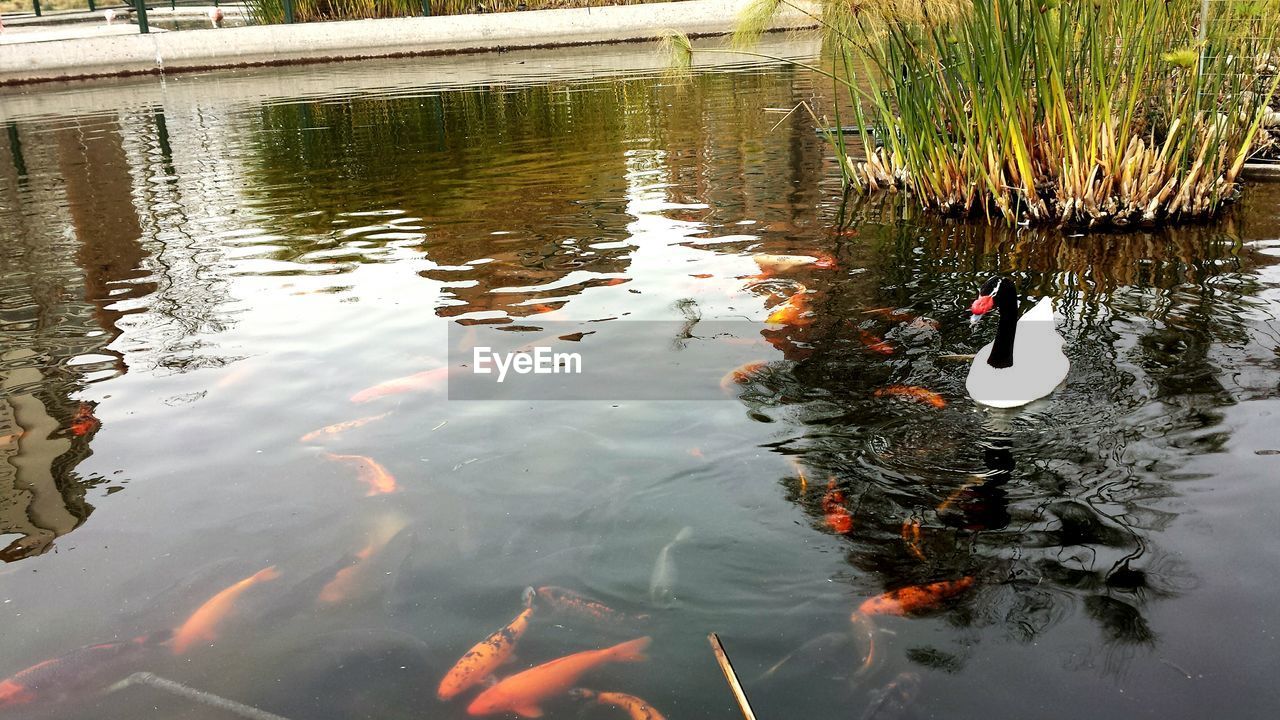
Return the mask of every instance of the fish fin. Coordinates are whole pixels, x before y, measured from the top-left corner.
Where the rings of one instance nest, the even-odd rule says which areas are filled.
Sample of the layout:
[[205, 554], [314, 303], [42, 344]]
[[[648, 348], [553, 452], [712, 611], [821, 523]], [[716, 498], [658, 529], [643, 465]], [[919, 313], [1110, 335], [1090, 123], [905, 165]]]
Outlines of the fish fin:
[[535, 704], [529, 704], [512, 708], [517, 714], [523, 717], [534, 718], [542, 717], [543, 713], [541, 708]]
[[672, 544], [686, 541], [692, 537], [693, 533], [693, 528], [689, 526], [686, 526], [681, 529], [673, 539]]
[[493, 687], [499, 682], [495, 674], [488, 674], [479, 680], [478, 683], [486, 689]]
[[506, 658], [502, 662], [503, 665], [517, 663], [519, 660], [519, 656], [513, 652]]
[[536, 590], [531, 586], [524, 588], [522, 595], [522, 601], [525, 607], [531, 609], [534, 607], [534, 603], [536, 596]]
[[648, 658], [644, 652], [651, 643], [651, 638], [647, 636], [616, 645], [612, 649], [612, 659], [619, 662], [638, 662], [647, 660]]

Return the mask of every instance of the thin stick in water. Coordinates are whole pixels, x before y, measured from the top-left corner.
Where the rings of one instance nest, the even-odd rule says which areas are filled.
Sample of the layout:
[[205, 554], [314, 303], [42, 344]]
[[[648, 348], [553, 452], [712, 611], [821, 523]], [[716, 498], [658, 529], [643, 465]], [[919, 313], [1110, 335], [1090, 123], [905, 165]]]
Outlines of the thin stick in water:
[[220, 709], [250, 720], [288, 720], [287, 718], [250, 706], [181, 684], [175, 681], [160, 677], [150, 672], [138, 672], [109, 687], [106, 692], [114, 692], [135, 684], [145, 684], [208, 706]]
[[707, 636], [722, 671], [725, 676], [746, 720], [756, 720], [755, 716], [729, 659], [716, 633], [712, 632]]

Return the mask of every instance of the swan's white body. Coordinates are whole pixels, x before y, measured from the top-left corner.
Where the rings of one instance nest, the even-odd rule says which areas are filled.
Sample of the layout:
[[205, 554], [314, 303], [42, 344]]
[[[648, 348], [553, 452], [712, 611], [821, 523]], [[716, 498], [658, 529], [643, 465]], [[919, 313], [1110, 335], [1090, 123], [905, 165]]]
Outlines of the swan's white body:
[[995, 368], [987, 363], [995, 342], [987, 344], [975, 354], [966, 382], [966, 388], [971, 397], [980, 404], [1000, 408], [1018, 407], [1050, 394], [1066, 377], [1069, 370], [1069, 362], [1062, 349], [1063, 340], [1056, 330], [1051, 298], [1045, 297], [1019, 319], [1014, 337], [1013, 364], [1007, 368]]

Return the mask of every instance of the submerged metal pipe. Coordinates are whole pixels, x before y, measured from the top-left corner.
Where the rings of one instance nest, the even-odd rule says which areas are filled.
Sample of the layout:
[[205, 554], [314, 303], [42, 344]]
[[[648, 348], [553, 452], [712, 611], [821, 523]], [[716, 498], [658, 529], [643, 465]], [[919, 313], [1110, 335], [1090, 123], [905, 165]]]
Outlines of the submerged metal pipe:
[[108, 688], [106, 692], [114, 692], [135, 684], [145, 684], [208, 706], [223, 710], [251, 720], [288, 720], [287, 718], [204, 691], [198, 690], [172, 680], [166, 679], [149, 672], [137, 672]]

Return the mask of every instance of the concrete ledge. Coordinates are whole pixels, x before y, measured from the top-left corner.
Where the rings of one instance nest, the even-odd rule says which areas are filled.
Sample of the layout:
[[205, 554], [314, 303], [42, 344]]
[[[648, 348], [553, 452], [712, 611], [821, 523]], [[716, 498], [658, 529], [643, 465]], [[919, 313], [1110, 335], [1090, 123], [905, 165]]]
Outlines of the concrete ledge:
[[[149, 112], [156, 108], [185, 108], [215, 106], [231, 111], [260, 106], [265, 103], [332, 100], [341, 101], [367, 96], [380, 97], [429, 94], [463, 88], [499, 86], [513, 88], [556, 82], [582, 82], [656, 76], [666, 71], [668, 62], [653, 41], [563, 48], [518, 50], [507, 53], [475, 53], [439, 59], [376, 59], [325, 66], [296, 65], [173, 75], [163, 79], [142, 75], [85, 82], [54, 82], [0, 89], [0, 123], [40, 121], [106, 112], [120, 113]], [[765, 55], [810, 61], [820, 53], [822, 39], [815, 32], [795, 34], [772, 33], [761, 40], [758, 50]], [[694, 73], [773, 64], [763, 59], [733, 54], [694, 52]], [[695, 47], [723, 47], [723, 39], [695, 40]]]
[[[669, 3], [476, 15], [409, 18], [196, 30], [0, 45], [0, 85], [146, 73], [173, 72], [251, 65], [282, 64], [379, 57], [482, 52], [498, 50], [651, 40], [669, 27], [693, 36], [731, 33], [738, 12], [749, 0], [687, 0]], [[792, 9], [777, 18], [773, 30], [815, 26], [814, 19]]]
[[1243, 167], [1239, 177], [1244, 180], [1258, 182], [1280, 182], [1280, 161], [1271, 161], [1269, 162], [1262, 162], [1246, 163]]

